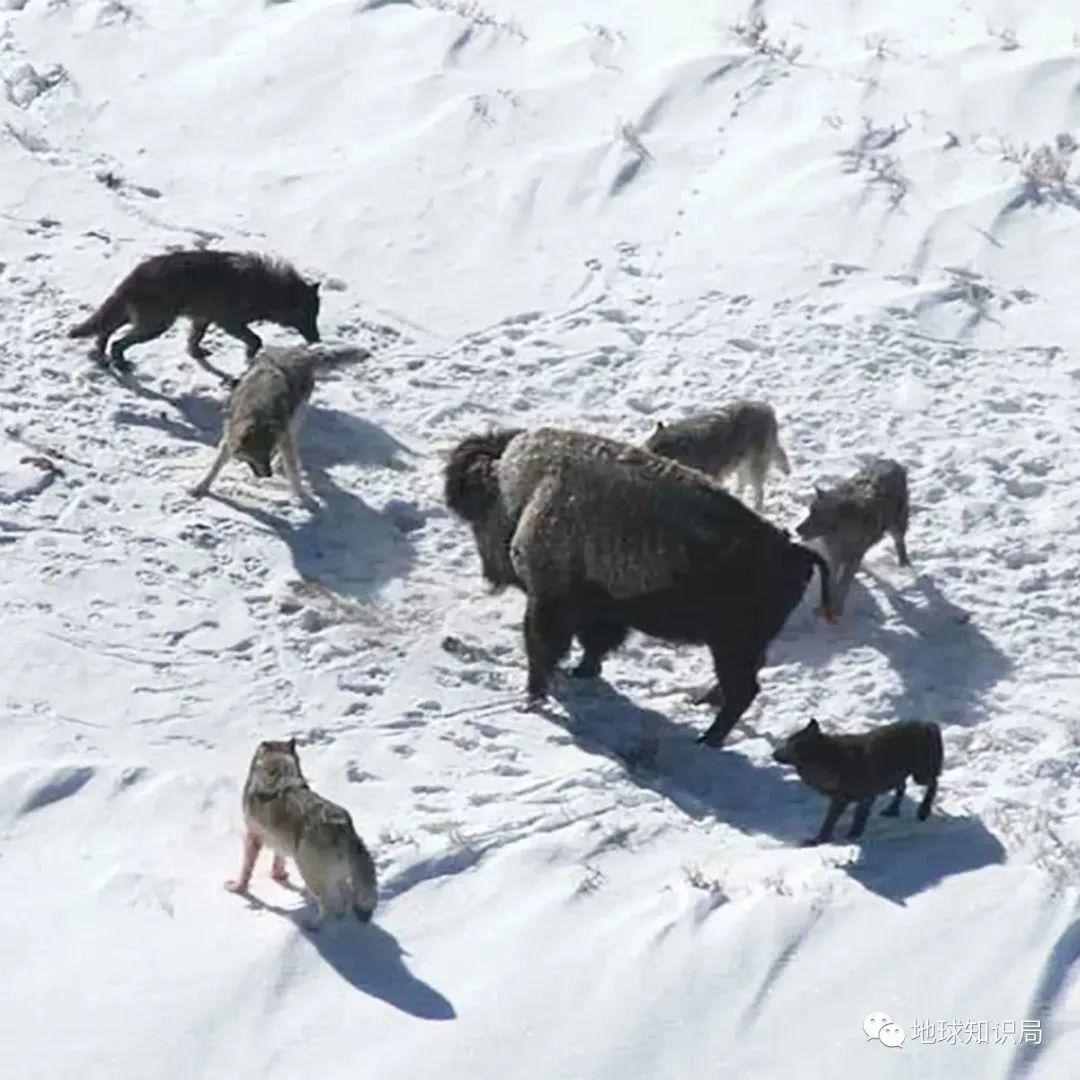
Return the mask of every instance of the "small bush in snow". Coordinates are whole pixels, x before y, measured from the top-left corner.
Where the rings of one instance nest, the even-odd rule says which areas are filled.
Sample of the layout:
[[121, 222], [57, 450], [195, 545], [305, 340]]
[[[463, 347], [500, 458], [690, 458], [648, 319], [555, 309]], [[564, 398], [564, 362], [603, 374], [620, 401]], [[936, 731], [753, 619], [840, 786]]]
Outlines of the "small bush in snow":
[[1069, 176], [1073, 157], [1079, 146], [1070, 133], [1061, 133], [1055, 137], [1053, 145], [1047, 143], [1034, 148], [1025, 143], [1019, 148], [1005, 140], [1001, 142], [1001, 159], [1017, 166], [1023, 181], [1026, 201], [1041, 202], [1047, 198], [1076, 204], [1080, 197], [1076, 181]]
[[481, 7], [477, 0], [426, 0], [425, 6], [438, 10], [455, 14], [469, 22], [475, 27], [492, 29], [498, 32], [505, 33], [522, 41], [528, 40], [526, 35], [517, 20], [502, 20], [492, 15]]
[[790, 43], [787, 39], [770, 36], [767, 19], [759, 13], [752, 13], [748, 18], [740, 20], [731, 26], [731, 32], [736, 39], [752, 52], [770, 59], [778, 59], [793, 64], [801, 54], [803, 46]]

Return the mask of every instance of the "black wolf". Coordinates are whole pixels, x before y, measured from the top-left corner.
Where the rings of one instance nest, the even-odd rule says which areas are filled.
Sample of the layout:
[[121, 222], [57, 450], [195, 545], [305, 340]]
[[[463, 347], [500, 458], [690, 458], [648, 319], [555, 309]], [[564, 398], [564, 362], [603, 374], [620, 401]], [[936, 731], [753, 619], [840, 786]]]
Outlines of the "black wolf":
[[94, 358], [106, 365], [106, 347], [112, 334], [129, 322], [132, 329], [112, 343], [108, 358], [117, 369], [131, 369], [123, 354], [129, 346], [156, 338], [166, 331], [180, 315], [191, 319], [186, 351], [206, 370], [224, 379], [229, 377], [206, 361], [209, 353], [200, 343], [211, 323], [245, 343], [248, 360], [255, 356], [263, 342], [248, 326], [250, 322], [264, 320], [297, 330], [311, 344], [320, 340], [317, 324], [320, 303], [318, 283], [307, 283], [290, 264], [256, 254], [206, 250], [190, 250], [159, 255], [144, 260], [122, 280], [94, 314], [68, 331], [71, 338], [95, 337]]
[[585, 652], [573, 675], [598, 676], [604, 656], [619, 646], [631, 628], [668, 641], [705, 644], [711, 651], [718, 683], [701, 699], [721, 709], [702, 741], [718, 747], [758, 694], [757, 674], [766, 661], [766, 649], [801, 598], [816, 566], [821, 570], [822, 609], [829, 614], [829, 571], [823, 559], [759, 517], [708, 476], [638, 448], [598, 436], [544, 427], [532, 433], [507, 430], [469, 436], [452, 451], [444, 473], [446, 501], [451, 511], [472, 526], [485, 578], [496, 587], [513, 585], [526, 592], [525, 642], [529, 670], [527, 690], [531, 700], [545, 696], [550, 676], [577, 636]]
[[936, 793], [938, 778], [943, 766], [943, 743], [939, 725], [932, 722], [910, 721], [897, 722], [863, 734], [831, 736], [822, 731], [816, 720], [812, 719], [806, 726], [788, 737], [774, 749], [773, 758], [779, 763], [793, 765], [804, 782], [831, 799], [820, 833], [807, 843], [814, 844], [829, 841], [837, 821], [850, 801], [857, 804], [848, 838], [853, 839], [861, 836], [876, 796], [893, 790], [893, 798], [883, 812], [883, 816], [898, 816], [908, 775], [926, 789], [917, 813], [919, 820], [927, 820]]
[[807, 516], [795, 529], [803, 540], [822, 539], [836, 583], [835, 613], [841, 615], [850, 585], [867, 551], [881, 540], [886, 533], [892, 537], [900, 566], [910, 566], [906, 545], [906, 535], [910, 514], [907, 474], [903, 466], [891, 459], [879, 458], [871, 462], [847, 480], [828, 490], [815, 486], [815, 495]]

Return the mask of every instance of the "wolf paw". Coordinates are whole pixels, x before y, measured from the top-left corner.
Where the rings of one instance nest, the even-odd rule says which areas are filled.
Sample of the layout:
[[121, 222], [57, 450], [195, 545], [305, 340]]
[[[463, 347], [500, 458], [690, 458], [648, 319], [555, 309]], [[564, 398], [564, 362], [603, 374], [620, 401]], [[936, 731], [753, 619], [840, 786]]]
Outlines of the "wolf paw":
[[114, 356], [111, 360], [111, 366], [115, 371], [126, 374], [130, 373], [134, 371], [134, 363], [121, 357]]
[[233, 880], [231, 879], [224, 882], [224, 888], [231, 893], [244, 894], [248, 891], [248, 882], [240, 880]]
[[830, 610], [819, 606], [814, 609], [814, 614], [822, 618], [831, 625], [836, 625], [839, 621], [840, 611], [836, 610]]
[[201, 498], [207, 494], [207, 488], [200, 484], [187, 488], [187, 494], [193, 498]]
[[813, 837], [805, 838], [799, 842], [799, 847], [815, 847], [820, 845], [823, 841], [819, 837], [815, 836]]

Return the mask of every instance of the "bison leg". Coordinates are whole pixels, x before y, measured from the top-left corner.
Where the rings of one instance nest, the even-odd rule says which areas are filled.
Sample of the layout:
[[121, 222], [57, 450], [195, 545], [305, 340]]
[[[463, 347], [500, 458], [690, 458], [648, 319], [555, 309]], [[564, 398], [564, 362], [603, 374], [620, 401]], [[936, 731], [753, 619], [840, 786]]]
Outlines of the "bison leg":
[[764, 662], [764, 653], [758, 654], [755, 659], [734, 662], [728, 657], [721, 657], [714, 647], [713, 656], [718, 683], [707, 695], [707, 700], [714, 701], [718, 696], [722, 705], [720, 711], [713, 723], [698, 740], [704, 744], [715, 747], [721, 746], [729, 733], [755, 699], [760, 689], [757, 674]]
[[571, 672], [572, 676], [580, 678], [593, 678], [600, 675], [604, 657], [619, 647], [625, 639], [629, 630], [625, 625], [597, 620], [578, 627], [577, 636], [585, 653], [578, 664]]
[[524, 632], [528, 666], [527, 694], [531, 701], [546, 697], [548, 680], [560, 661], [570, 649], [573, 636], [573, 623], [572, 614], [560, 600], [544, 599], [530, 596], [526, 607]]
[[886, 808], [882, 812], [882, 816], [893, 817], [898, 817], [905, 792], [906, 786], [906, 779], [900, 781], [894, 792], [892, 799]]
[[930, 781], [926, 788], [923, 799], [917, 811], [917, 816], [920, 821], [925, 821], [928, 817], [935, 797], [937, 792], [937, 777], [935, 776]]

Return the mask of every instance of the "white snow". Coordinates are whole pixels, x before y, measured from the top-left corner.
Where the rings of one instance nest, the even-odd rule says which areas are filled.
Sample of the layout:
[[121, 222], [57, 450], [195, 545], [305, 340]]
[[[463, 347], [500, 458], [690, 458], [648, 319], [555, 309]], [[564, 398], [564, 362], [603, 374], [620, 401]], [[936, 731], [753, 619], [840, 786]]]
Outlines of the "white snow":
[[[1080, 1049], [1078, 858], [1080, 851], [1080, 443], [1076, 254], [1080, 233], [1080, 161], [1063, 135], [1080, 139], [1080, 16], [1072, 3], [793, 2], [436, 0], [8, 0], [0, 5], [0, 638], [5, 750], [0, 768], [0, 1076], [28, 1078], [331, 1077], [620, 1080], [1074, 1077]], [[795, 472], [768, 486], [767, 516], [793, 527], [815, 482], [849, 474], [866, 454], [889, 453], [909, 466], [914, 503], [908, 572], [885, 543], [870, 554], [839, 627], [821, 625], [805, 600], [772, 648], [760, 698], [721, 752], [694, 744], [710, 717], [685, 694], [710, 676], [706, 653], [633, 637], [596, 686], [567, 686], [544, 712], [522, 712], [521, 596], [486, 594], [470, 533], [441, 504], [442, 455], [460, 437], [492, 424], [562, 424], [641, 441], [654, 424], [742, 394], [772, 401]], [[194, 243], [275, 251], [324, 281], [323, 337], [373, 348], [371, 360], [320, 382], [303, 432], [302, 459], [324, 509], [312, 517], [285, 486], [228, 466], [210, 499], [188, 498], [220, 432], [221, 388], [184, 354], [181, 330], [132, 351], [137, 376], [126, 384], [98, 372], [64, 332], [144, 255]], [[292, 919], [303, 900], [258, 869], [251, 904], [222, 890], [241, 859], [240, 789], [256, 742], [296, 734], [314, 788], [348, 807], [377, 859], [382, 899], [374, 921], [305, 934]], [[861, 843], [802, 848], [825, 803], [770, 760], [770, 743], [812, 715], [837, 732], [915, 716], [943, 724], [947, 766], [931, 820], [873, 818]], [[866, 1039], [861, 1022], [873, 1010], [890, 1014], [908, 1033], [900, 1050]], [[994, 1040], [994, 1025], [1041, 1020], [1042, 1045]], [[914, 1038], [924, 1021], [961, 1023], [960, 1046]], [[239, 372], [243, 349], [214, 331], [215, 362]], [[963, 1021], [986, 1022], [990, 1037], [965, 1039]]]

